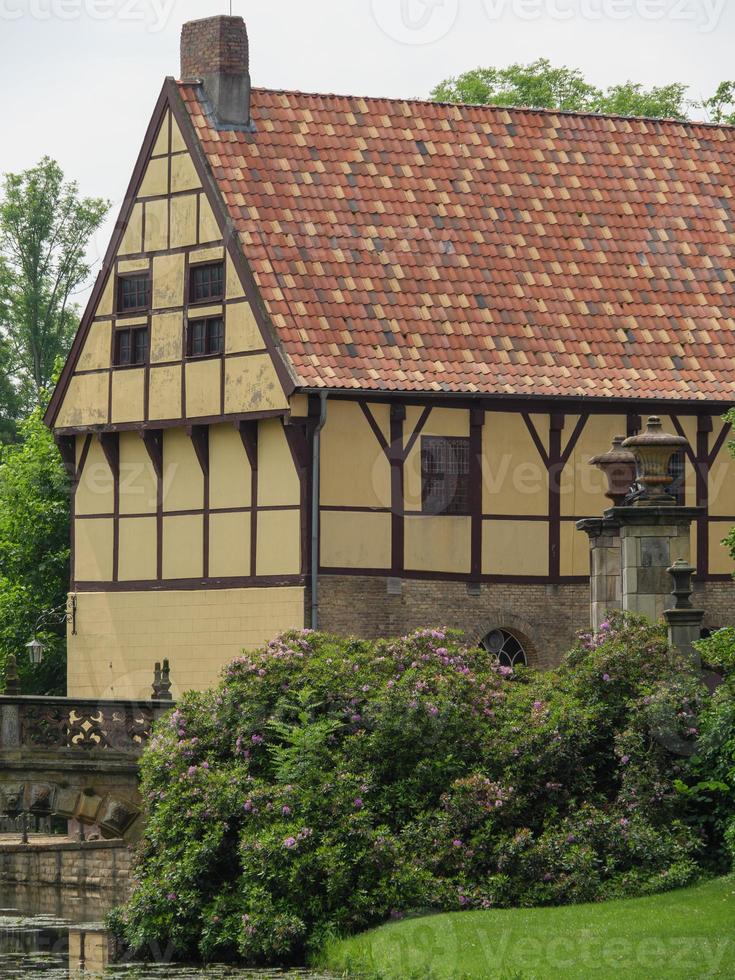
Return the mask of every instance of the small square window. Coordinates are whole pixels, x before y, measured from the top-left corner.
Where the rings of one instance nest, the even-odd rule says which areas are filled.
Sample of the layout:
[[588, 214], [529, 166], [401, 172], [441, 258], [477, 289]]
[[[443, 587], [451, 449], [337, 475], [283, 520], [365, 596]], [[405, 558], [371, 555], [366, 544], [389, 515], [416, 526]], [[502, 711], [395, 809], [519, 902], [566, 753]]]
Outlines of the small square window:
[[189, 357], [200, 357], [221, 354], [224, 348], [224, 320], [220, 317], [190, 321], [188, 329], [188, 341], [187, 348]]
[[115, 366], [128, 366], [145, 364], [147, 360], [148, 346], [148, 328], [133, 328], [132, 329], [118, 330], [115, 337]]
[[150, 303], [150, 278], [147, 274], [118, 277], [118, 284], [117, 309], [119, 313], [136, 311], [149, 309]]
[[469, 461], [469, 439], [464, 437], [422, 437], [421, 453], [422, 491], [422, 513], [440, 515], [448, 514], [467, 516], [470, 512]]
[[193, 266], [190, 271], [190, 289], [189, 302], [196, 303], [222, 299], [224, 294], [224, 262], [219, 262]]

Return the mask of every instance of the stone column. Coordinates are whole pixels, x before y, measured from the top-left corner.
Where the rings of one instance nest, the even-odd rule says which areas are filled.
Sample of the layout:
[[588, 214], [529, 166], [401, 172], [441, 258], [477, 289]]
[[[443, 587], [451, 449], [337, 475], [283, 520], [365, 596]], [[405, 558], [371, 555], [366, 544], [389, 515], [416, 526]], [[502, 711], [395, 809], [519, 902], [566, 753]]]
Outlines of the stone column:
[[622, 609], [622, 578], [620, 532], [619, 524], [613, 519], [606, 517], [581, 521], [576, 526], [589, 535], [590, 546], [591, 596], [591, 627], [597, 632], [612, 610]]
[[622, 584], [622, 609], [644, 615], [655, 621], [661, 619], [670, 601], [672, 583], [667, 569], [679, 560], [690, 561], [690, 526], [700, 513], [700, 508], [661, 505], [663, 506], [618, 507], [609, 512], [620, 525]]
[[664, 615], [669, 628], [669, 644], [672, 649], [676, 650], [684, 657], [694, 662], [697, 667], [701, 667], [701, 658], [693, 643], [701, 639], [701, 630], [705, 614], [704, 610], [694, 609], [691, 602], [692, 588], [691, 580], [695, 569], [684, 560], [678, 560], [667, 571], [674, 584], [672, 594], [676, 600], [676, 606], [665, 611]]

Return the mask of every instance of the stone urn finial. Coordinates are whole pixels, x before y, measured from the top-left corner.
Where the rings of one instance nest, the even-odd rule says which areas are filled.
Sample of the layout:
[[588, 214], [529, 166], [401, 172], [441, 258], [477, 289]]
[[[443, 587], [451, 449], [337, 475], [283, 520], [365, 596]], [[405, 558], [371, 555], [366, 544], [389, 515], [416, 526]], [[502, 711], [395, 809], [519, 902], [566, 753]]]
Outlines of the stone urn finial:
[[636, 505], [676, 505], [676, 499], [666, 491], [674, 480], [668, 469], [673, 454], [687, 447], [688, 443], [685, 438], [664, 432], [661, 419], [656, 416], [650, 416], [644, 433], [626, 439], [622, 444], [623, 449], [631, 450], [637, 462], [637, 480], [643, 489], [641, 494], [636, 501]]
[[667, 571], [673, 582], [672, 594], [676, 600], [675, 609], [692, 609], [691, 597], [693, 592], [692, 579], [696, 569], [689, 564], [685, 559], [678, 559]]
[[632, 452], [623, 448], [625, 436], [616, 436], [613, 440], [612, 448], [607, 453], [595, 456], [590, 460], [590, 464], [600, 469], [606, 476], [608, 483], [606, 495], [617, 506], [621, 504], [631, 491], [632, 486], [636, 478], [636, 457]]
[[16, 658], [14, 654], [10, 653], [6, 658], [5, 667], [5, 686], [4, 693], [7, 697], [21, 694], [21, 687]]

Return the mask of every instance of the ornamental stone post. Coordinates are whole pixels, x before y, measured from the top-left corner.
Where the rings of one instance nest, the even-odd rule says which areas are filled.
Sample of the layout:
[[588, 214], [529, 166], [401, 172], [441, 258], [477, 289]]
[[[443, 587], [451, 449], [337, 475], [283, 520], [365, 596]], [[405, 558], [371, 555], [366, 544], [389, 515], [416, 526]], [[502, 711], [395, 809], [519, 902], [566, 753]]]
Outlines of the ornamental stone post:
[[[616, 438], [611, 451], [590, 461], [606, 473], [609, 485], [607, 496], [615, 503], [601, 518], [577, 522], [577, 528], [588, 534], [590, 541], [591, 579], [591, 620], [594, 630], [598, 629], [610, 610], [619, 609], [645, 615], [654, 621], [661, 619], [671, 603], [671, 581], [668, 569], [680, 561], [690, 562], [690, 524], [701, 515], [701, 508], [680, 506], [669, 491], [673, 479], [669, 471], [671, 456], [688, 445], [684, 438], [664, 433], [660, 418], [652, 416], [644, 432], [628, 439]], [[625, 482], [631, 481], [626, 491]]]

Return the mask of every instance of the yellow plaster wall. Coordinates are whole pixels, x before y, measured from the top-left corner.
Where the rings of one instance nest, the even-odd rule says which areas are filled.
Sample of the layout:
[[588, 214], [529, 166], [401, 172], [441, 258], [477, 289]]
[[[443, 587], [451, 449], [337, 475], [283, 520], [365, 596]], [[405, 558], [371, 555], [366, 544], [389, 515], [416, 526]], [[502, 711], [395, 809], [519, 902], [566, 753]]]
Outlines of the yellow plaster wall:
[[158, 251], [166, 249], [168, 245], [169, 221], [169, 212], [168, 201], [164, 200], [148, 201], [146, 205], [145, 219], [145, 238], [144, 245], [145, 251]]
[[183, 326], [181, 313], [175, 312], [173, 313], [154, 315], [151, 320], [150, 357], [151, 363], [170, 362], [182, 359]]
[[173, 156], [171, 160], [171, 191], [174, 193], [197, 189], [201, 186], [194, 164], [189, 154], [185, 153], [180, 155]]
[[192, 419], [219, 415], [221, 410], [221, 358], [216, 358], [201, 360], [192, 360], [187, 362], [185, 367], [186, 377], [186, 417]]
[[406, 517], [405, 522], [405, 565], [407, 570], [444, 572], [453, 573], [470, 573], [470, 550], [471, 522], [469, 517], [448, 516], [430, 517]]
[[210, 577], [226, 577], [249, 576], [251, 564], [250, 543], [250, 530], [251, 514], [245, 513], [210, 514], [209, 545]]
[[108, 415], [108, 403], [110, 379], [107, 373], [76, 375], [71, 378], [56, 420], [56, 428], [72, 428], [77, 426], [106, 424]]
[[151, 418], [161, 420], [182, 418], [181, 389], [182, 366], [179, 365], [149, 369], [149, 410]]
[[145, 445], [137, 432], [121, 432], [119, 438], [120, 468], [120, 496], [119, 505], [121, 514], [140, 514], [155, 513], [157, 502], [157, 478]]
[[118, 251], [118, 255], [135, 254], [143, 251], [143, 240], [142, 236], [143, 218], [143, 203], [136, 203], [133, 208], [120, 244]]
[[161, 255], [153, 258], [153, 295], [152, 304], [154, 309], [164, 309], [183, 306], [184, 296], [184, 257], [183, 254]]
[[255, 354], [241, 357], [227, 359], [225, 370], [225, 412], [229, 414], [264, 411], [287, 408], [287, 402], [269, 354]]
[[230, 304], [227, 309], [226, 340], [226, 353], [235, 353], [264, 350], [264, 342], [249, 303], [245, 302]]
[[291, 575], [300, 574], [301, 568], [300, 510], [286, 511], [259, 511], [257, 521], [257, 575], [264, 576]]
[[74, 578], [78, 581], [86, 582], [109, 581], [113, 578], [113, 539], [114, 531], [112, 518], [100, 518], [77, 520], [75, 526]]
[[109, 366], [111, 345], [111, 323], [107, 321], [101, 321], [92, 324], [77, 365], [78, 371], [96, 370], [105, 368]]
[[[709, 523], [709, 570], [711, 574], [725, 574], [732, 575], [735, 571], [735, 564], [730, 556], [729, 549], [721, 543], [732, 528], [732, 523], [727, 521]], [[696, 556], [695, 544], [693, 544], [692, 556]]]
[[487, 520], [483, 522], [482, 545], [482, 570], [484, 574], [501, 575], [544, 576], [548, 574], [548, 560], [549, 538], [548, 525], [542, 521], [497, 521]]
[[197, 222], [197, 194], [187, 194], [170, 198], [171, 216], [171, 247], [175, 248], [197, 244], [198, 229]]
[[76, 491], [75, 498], [75, 515], [89, 515], [112, 514], [114, 509], [114, 479], [99, 441], [93, 437]]
[[228, 299], [243, 298], [245, 294], [242, 283], [232, 258], [228, 252], [226, 259], [226, 293]]
[[210, 426], [209, 446], [210, 460], [210, 505], [212, 509], [250, 506], [252, 485], [251, 470], [247, 455], [239, 434], [231, 424]]
[[199, 241], [204, 243], [219, 240], [221, 237], [220, 229], [208, 200], [205, 194], [200, 194]]
[[[735, 433], [731, 432], [719, 453], [717, 458], [710, 470], [709, 483], [709, 500], [710, 514], [714, 516], [735, 517], [735, 460], [728, 449], [728, 443], [735, 438]], [[709, 441], [709, 449], [711, 453], [722, 429], [723, 423], [719, 420], [715, 420], [714, 429]], [[692, 470], [692, 480], [687, 474], [688, 486], [692, 484], [692, 491], [694, 478]], [[692, 503], [696, 502], [693, 495]]]
[[590, 574], [589, 539], [587, 534], [576, 529], [575, 521], [566, 521], [561, 523], [560, 546], [560, 575], [565, 576], [585, 576]]
[[203, 474], [190, 438], [183, 429], [173, 428], [164, 431], [163, 440], [163, 495], [164, 509], [168, 511], [203, 509]]
[[[600, 516], [611, 504], [604, 495], [606, 480], [602, 472], [588, 462], [591, 458], [610, 449], [615, 435], [626, 435], [627, 420], [624, 416], [606, 415], [590, 415], [563, 471], [561, 482], [561, 516], [592, 517]], [[562, 435], [562, 447], [566, 446], [574, 431], [578, 417], [568, 415]]]
[[120, 520], [119, 539], [119, 563], [118, 576], [120, 581], [140, 581], [155, 580], [157, 576], [157, 523], [155, 517], [127, 517]]
[[[544, 516], [548, 514], [548, 476], [547, 471], [521, 415], [517, 413], [487, 412], [483, 432], [483, 514]], [[533, 421], [548, 452], [548, 419], [534, 415]]]
[[323, 511], [321, 515], [321, 549], [320, 564], [325, 567], [340, 568], [352, 568], [389, 569], [391, 565], [391, 514], [337, 512]]
[[304, 590], [300, 587], [148, 592], [82, 593], [77, 596], [77, 636], [69, 635], [68, 690], [71, 697], [150, 698], [154, 662], [170, 659], [174, 697], [179, 697], [185, 690], [206, 688], [215, 683], [222, 668], [246, 649], [256, 649], [282, 631], [304, 626]]
[[113, 423], [141, 421], [144, 419], [145, 369], [138, 369], [128, 368], [124, 370], [117, 370], [112, 373], [112, 408], [111, 419]]
[[164, 158], [150, 160], [146, 168], [138, 193], [138, 197], [142, 198], [158, 196], [165, 196], [168, 192], [168, 160]]
[[171, 115], [170, 111], [166, 111], [159, 130], [153, 150], [151, 155], [154, 157], [168, 154], [169, 146], [169, 141], [170, 123]]
[[[327, 402], [327, 420], [322, 433], [321, 506], [356, 506], [389, 507], [391, 503], [390, 468], [387, 458], [358, 404], [351, 402]], [[361, 520], [361, 514], [354, 519]]]
[[258, 468], [258, 506], [276, 506], [299, 505], [301, 492], [299, 478], [289, 446], [280, 419], [263, 420], [259, 423]]
[[164, 516], [163, 521], [163, 578], [168, 580], [198, 578], [203, 577], [203, 517], [199, 515], [186, 515], [184, 516]]

